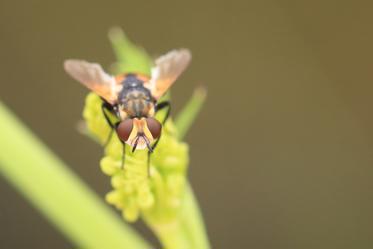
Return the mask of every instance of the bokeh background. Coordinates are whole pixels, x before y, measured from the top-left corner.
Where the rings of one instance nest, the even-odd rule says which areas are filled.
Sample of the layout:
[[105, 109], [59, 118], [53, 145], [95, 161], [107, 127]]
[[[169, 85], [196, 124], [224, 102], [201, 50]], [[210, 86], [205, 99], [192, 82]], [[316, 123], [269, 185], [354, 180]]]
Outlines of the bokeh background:
[[[76, 123], [80, 119], [86, 90], [63, 72], [62, 61], [71, 57], [97, 61], [107, 67], [114, 59], [106, 34], [109, 28], [115, 25], [121, 26], [132, 40], [146, 48], [151, 54], [158, 55], [173, 48], [188, 47], [193, 51], [193, 64], [173, 87], [173, 104], [175, 113], [180, 109], [197, 85], [207, 85], [209, 94], [208, 101], [187, 139], [191, 147], [190, 179], [201, 205], [213, 248], [248, 248], [263, 249], [296, 248], [373, 248], [373, 195], [373, 129], [372, 107], [373, 53], [373, 2], [320, 0], [310, 1], [281, 0], [221, 1], [42, 1], [35, 0], [19, 1], [2, 0], [0, 4], [0, 99], [4, 102], [83, 179], [102, 196], [110, 189], [108, 178], [101, 173], [98, 164], [103, 149], [76, 132]], [[48, 222], [2, 179], [0, 179], [0, 248], [49, 248], [60, 249], [73, 247]], [[150, 233], [139, 223], [137, 226], [150, 237]]]

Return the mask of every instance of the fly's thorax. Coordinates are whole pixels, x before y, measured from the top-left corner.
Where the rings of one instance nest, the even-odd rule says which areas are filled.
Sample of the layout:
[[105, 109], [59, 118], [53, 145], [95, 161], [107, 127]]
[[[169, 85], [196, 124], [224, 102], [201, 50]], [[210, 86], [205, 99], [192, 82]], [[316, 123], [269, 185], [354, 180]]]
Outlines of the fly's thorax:
[[142, 86], [136, 87], [130, 87], [128, 88], [124, 87], [118, 97], [118, 101], [119, 105], [124, 112], [126, 112], [129, 117], [146, 117], [154, 115], [154, 110], [155, 104], [152, 98], [149, 90]]

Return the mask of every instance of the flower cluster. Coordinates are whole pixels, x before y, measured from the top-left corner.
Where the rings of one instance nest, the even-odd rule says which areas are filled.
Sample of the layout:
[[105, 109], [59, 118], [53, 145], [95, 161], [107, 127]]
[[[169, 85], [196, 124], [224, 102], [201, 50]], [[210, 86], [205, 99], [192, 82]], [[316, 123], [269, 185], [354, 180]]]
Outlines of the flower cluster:
[[[105, 154], [100, 163], [102, 171], [107, 175], [111, 177], [111, 183], [113, 190], [106, 195], [107, 202], [113, 205], [118, 209], [122, 211], [123, 217], [128, 221], [136, 221], [140, 215], [145, 217], [148, 222], [164, 223], [175, 218], [182, 202], [186, 181], [186, 176], [188, 161], [188, 146], [184, 143], [179, 141], [177, 137], [177, 131], [171, 119], [168, 119], [162, 129], [162, 135], [158, 144], [154, 151], [150, 156], [149, 165], [148, 164], [148, 155], [147, 150], [137, 150], [133, 152], [129, 145], [125, 145], [124, 168], [122, 164], [123, 146], [117, 137], [115, 132], [111, 137], [105, 148]], [[105, 144], [111, 131], [111, 127], [107, 123], [104, 117], [101, 109], [102, 101], [96, 94], [90, 93], [87, 97], [83, 115], [86, 122], [89, 133], [103, 145]], [[159, 121], [163, 120], [165, 113], [160, 112], [155, 116]], [[150, 168], [150, 175], [148, 175], [148, 165]]]

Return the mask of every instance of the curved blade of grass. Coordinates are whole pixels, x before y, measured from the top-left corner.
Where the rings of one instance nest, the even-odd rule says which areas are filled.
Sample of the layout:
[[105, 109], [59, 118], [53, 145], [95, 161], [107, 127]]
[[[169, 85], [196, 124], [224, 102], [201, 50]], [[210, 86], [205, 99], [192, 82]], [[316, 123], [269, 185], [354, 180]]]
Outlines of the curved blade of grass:
[[175, 124], [178, 130], [178, 133], [179, 139], [183, 139], [186, 134], [189, 130], [194, 121], [198, 115], [204, 103], [206, 98], [207, 92], [205, 88], [200, 86], [200, 87], [196, 88], [191, 98], [190, 99], [177, 116], [175, 120]]
[[94, 249], [110, 248], [115, 249], [150, 249], [149, 245], [145, 242], [131, 229], [124, 224], [100, 199], [95, 193], [91, 190], [61, 161], [16, 118], [8, 110], [0, 101], [0, 173], [27, 199], [75, 245], [81, 248]]

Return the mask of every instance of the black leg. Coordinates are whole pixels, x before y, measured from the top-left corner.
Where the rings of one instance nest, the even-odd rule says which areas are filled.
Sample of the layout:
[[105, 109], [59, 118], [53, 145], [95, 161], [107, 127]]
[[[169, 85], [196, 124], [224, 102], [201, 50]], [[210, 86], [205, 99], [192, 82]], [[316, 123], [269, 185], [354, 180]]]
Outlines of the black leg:
[[[168, 119], [170, 115], [171, 110], [171, 106], [170, 101], [164, 101], [159, 103], [156, 106], [156, 113], [159, 111], [164, 109], [167, 108], [165, 117], [163, 121], [161, 122], [163, 126]], [[160, 136], [151, 147], [151, 150], [148, 150], [147, 162], [148, 176], [149, 178], [150, 176], [150, 158], [151, 154], [154, 150], [158, 144], [161, 137], [162, 136]]]
[[114, 128], [111, 128], [111, 129], [107, 138], [103, 146], [104, 146], [105, 149], [109, 143], [110, 142], [114, 132]]
[[171, 110], [171, 105], [170, 101], [164, 101], [162, 102], [161, 102], [157, 104], [155, 110], [156, 108], [156, 114], [159, 111], [164, 109], [167, 108], [166, 115], [163, 121], [162, 120], [162, 124], [163, 126], [169, 117]]
[[[166, 114], [164, 120], [161, 122], [163, 126], [164, 125], [168, 119], [170, 115], [171, 109], [171, 105], [169, 101], [165, 101], [156, 105], [156, 113], [161, 110], [167, 108]], [[152, 147], [153, 152], [156, 147], [157, 146], [162, 134], [160, 136], [155, 142], [152, 146]], [[150, 150], [149, 153], [151, 153]]]
[[106, 147], [110, 141], [114, 132], [115, 127], [116, 127], [115, 125], [110, 119], [107, 112], [109, 112], [115, 114], [114, 109], [113, 111], [113, 106], [112, 106], [108, 103], [107, 102], [103, 102], [101, 106], [102, 111], [105, 118], [105, 119], [111, 128], [111, 130], [106, 141], [104, 145], [104, 147]]
[[149, 149], [148, 151], [147, 160], [147, 170], [148, 178], [150, 178], [150, 157], [151, 153]]
[[[112, 137], [114, 132], [119, 124], [119, 122], [113, 123], [110, 119], [108, 112], [114, 114], [112, 115], [117, 115], [116, 108], [117, 110], [116, 106], [113, 106], [105, 101], [104, 101], [101, 107], [105, 119], [111, 128], [111, 130], [107, 139], [104, 145], [104, 147], [106, 147], [110, 141]], [[121, 164], [121, 168], [124, 169], [125, 153], [125, 143], [119, 139], [120, 143], [121, 142], [123, 147]]]
[[115, 107], [108, 103], [109, 102], [104, 101], [101, 106], [101, 109], [105, 118], [105, 119], [111, 128], [115, 128], [115, 123], [112, 122], [109, 117], [108, 113], [110, 113], [114, 115], [116, 115], [116, 112], [114, 110]]
[[125, 147], [126, 147], [124, 142], [122, 142], [123, 149], [122, 152], [122, 156], [121, 167], [124, 171], [124, 167], [125, 155]]

